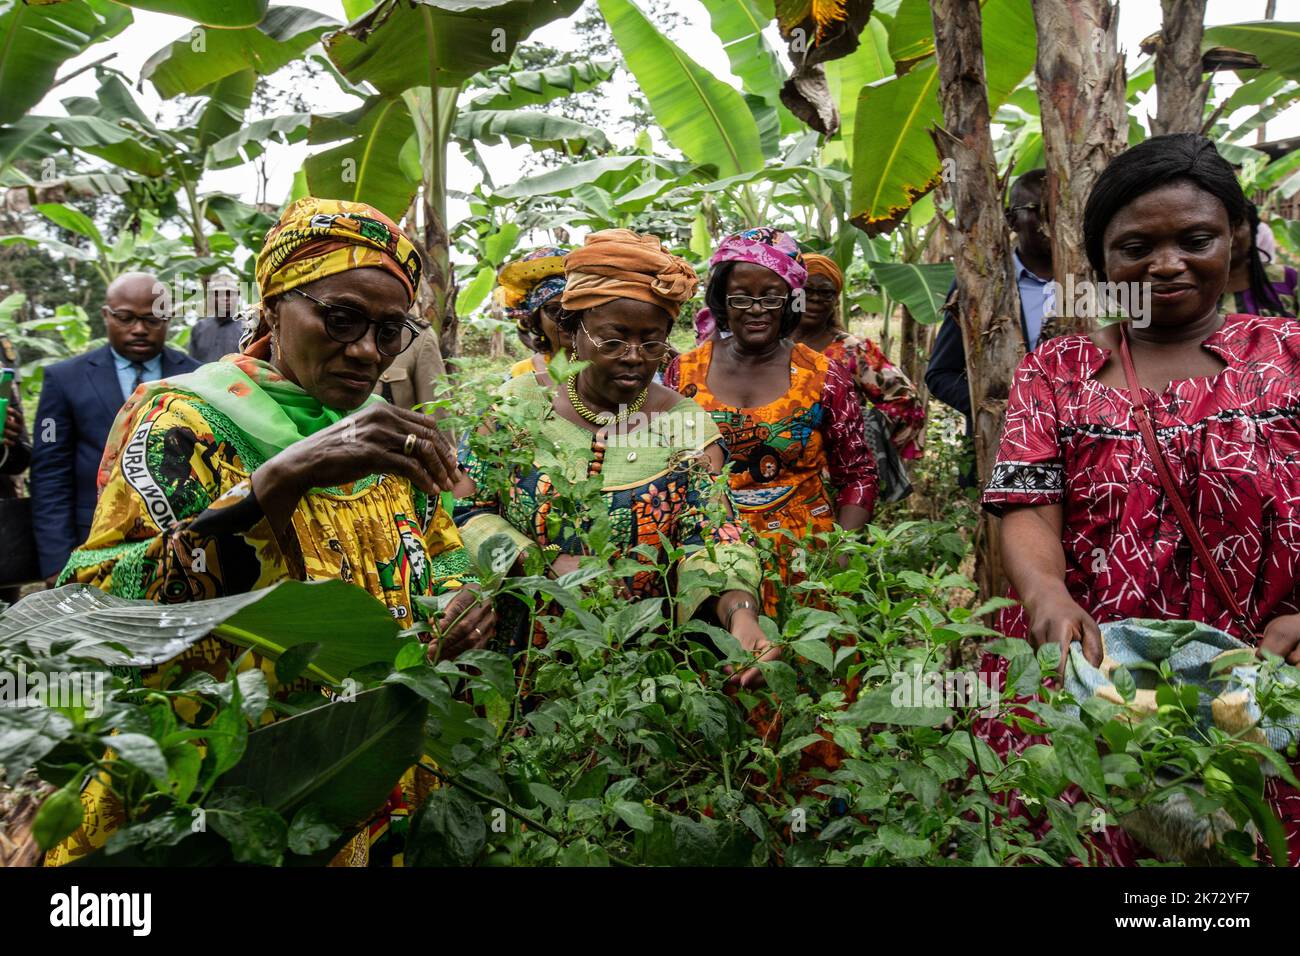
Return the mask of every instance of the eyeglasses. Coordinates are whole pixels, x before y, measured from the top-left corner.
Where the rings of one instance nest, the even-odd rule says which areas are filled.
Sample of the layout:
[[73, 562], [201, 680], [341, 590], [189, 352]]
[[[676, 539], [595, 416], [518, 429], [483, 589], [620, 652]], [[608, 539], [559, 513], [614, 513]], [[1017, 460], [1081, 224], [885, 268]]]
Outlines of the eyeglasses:
[[378, 351], [385, 356], [394, 357], [405, 351], [412, 343], [418, 331], [409, 322], [388, 320], [377, 321], [352, 308], [319, 300], [300, 288], [291, 290], [314, 302], [321, 309], [321, 317], [327, 334], [332, 340], [345, 344], [351, 344], [363, 338], [371, 325], [376, 326], [375, 341]]
[[124, 328], [130, 328], [139, 323], [143, 323], [148, 329], [155, 330], [167, 326], [171, 317], [145, 316], [116, 310], [109, 307], [108, 311], [114, 320]]
[[827, 289], [809, 288], [805, 287], [805, 299], [814, 299], [822, 301], [829, 301], [839, 298], [839, 293], [833, 289]]
[[1033, 213], [1038, 213], [1042, 207], [1042, 203], [1028, 203], [1026, 204], [1014, 205], [1008, 208], [1008, 212], [1013, 214], [1021, 210], [1024, 210]]
[[639, 354], [652, 361], [657, 361], [665, 355], [669, 347], [668, 341], [652, 341], [642, 342], [638, 347], [626, 341], [614, 339], [599, 340], [594, 337], [585, 329], [585, 325], [580, 324], [580, 328], [602, 357], [612, 359], [622, 357], [635, 347]]
[[726, 302], [729, 307], [738, 311], [749, 311], [755, 302], [759, 303], [762, 309], [766, 311], [775, 311], [784, 307], [789, 297], [785, 296], [770, 295], [759, 297], [744, 295], [727, 295]]

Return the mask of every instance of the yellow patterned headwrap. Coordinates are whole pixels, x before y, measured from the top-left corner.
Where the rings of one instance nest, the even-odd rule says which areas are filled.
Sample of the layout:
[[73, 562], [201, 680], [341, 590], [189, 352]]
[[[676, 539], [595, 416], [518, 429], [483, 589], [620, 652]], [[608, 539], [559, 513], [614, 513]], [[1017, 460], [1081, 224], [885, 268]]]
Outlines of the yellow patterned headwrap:
[[263, 300], [316, 280], [357, 268], [372, 267], [383, 269], [401, 280], [407, 289], [409, 300], [414, 301], [422, 270], [421, 261], [415, 247], [391, 219], [378, 210], [364, 203], [304, 197], [291, 204], [268, 233], [256, 264], [256, 275]]

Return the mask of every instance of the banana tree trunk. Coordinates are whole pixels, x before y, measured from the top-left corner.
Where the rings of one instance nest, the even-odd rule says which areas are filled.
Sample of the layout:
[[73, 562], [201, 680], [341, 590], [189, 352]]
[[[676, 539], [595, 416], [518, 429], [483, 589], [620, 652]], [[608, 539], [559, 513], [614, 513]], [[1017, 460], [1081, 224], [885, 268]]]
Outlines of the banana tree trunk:
[[1151, 124], [1153, 135], [1182, 132], [1200, 132], [1209, 84], [1203, 77], [1201, 45], [1204, 29], [1204, 20], [1207, 0], [1162, 0], [1162, 27], [1156, 51], [1154, 69], [1157, 94], [1157, 113]]
[[420, 192], [423, 216], [422, 242], [426, 259], [427, 271], [417, 306], [426, 320], [439, 331], [442, 353], [445, 359], [452, 359], [458, 352], [458, 319], [455, 312], [455, 278], [450, 259], [450, 241], [447, 226], [447, 188], [446, 175], [447, 153], [460, 90], [456, 87], [425, 87], [407, 91], [406, 98], [414, 118], [422, 155], [423, 179]]
[[[1013, 372], [1024, 352], [1018, 325], [1018, 295], [1012, 276], [1010, 235], [1002, 209], [992, 140], [982, 44], [982, 21], [979, 0], [931, 0], [944, 126], [933, 133], [940, 156], [954, 169], [949, 185], [953, 208], [952, 242], [958, 286], [958, 315], [965, 345], [975, 431], [976, 461], [981, 485], [988, 481], [994, 463]], [[975, 574], [982, 598], [1001, 595], [1005, 591], [996, 521], [985, 513], [977, 533]]]
[[[1117, 49], [1118, 7], [1107, 0], [1032, 0], [1038, 40], [1036, 71], [1045, 159], [1048, 172], [1046, 192], [1047, 213], [1045, 227], [1052, 239], [1054, 275], [1064, 287], [1070, 274], [1077, 283], [1094, 279], [1085, 254], [1082, 231], [1084, 207], [1093, 183], [1110, 160], [1127, 146], [1128, 126], [1124, 62]], [[1046, 322], [1040, 341], [1061, 334], [1091, 330], [1090, 316], [1064, 316]]]

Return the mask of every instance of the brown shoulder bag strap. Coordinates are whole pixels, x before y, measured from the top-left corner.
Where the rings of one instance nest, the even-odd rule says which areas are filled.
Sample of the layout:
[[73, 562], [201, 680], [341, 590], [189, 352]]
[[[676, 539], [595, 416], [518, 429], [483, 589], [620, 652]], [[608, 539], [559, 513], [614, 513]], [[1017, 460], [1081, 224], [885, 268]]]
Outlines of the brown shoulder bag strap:
[[1129, 346], [1127, 324], [1119, 326], [1121, 359], [1131, 396], [1135, 421], [1164, 490], [1175, 512], [1178, 521], [1220, 602], [1230, 613], [1233, 619], [1244, 635], [1253, 636], [1253, 631], [1221, 571], [1206, 545], [1175, 483], [1162, 454], [1142, 393]]

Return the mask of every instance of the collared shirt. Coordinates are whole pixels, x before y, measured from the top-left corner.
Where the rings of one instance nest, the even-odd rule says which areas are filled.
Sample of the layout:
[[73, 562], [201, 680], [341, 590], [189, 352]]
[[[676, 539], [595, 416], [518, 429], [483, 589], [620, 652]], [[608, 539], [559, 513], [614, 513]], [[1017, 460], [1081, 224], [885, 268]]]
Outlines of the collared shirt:
[[1031, 351], [1035, 348], [1042, 329], [1045, 316], [1055, 315], [1055, 289], [1052, 276], [1041, 278], [1031, 271], [1022, 263], [1017, 250], [1013, 250], [1013, 262], [1021, 305], [1028, 337], [1028, 346]]
[[240, 352], [238, 346], [244, 330], [243, 322], [237, 317], [227, 317], [209, 316], [199, 320], [191, 331], [188, 351], [191, 356], [201, 363], [215, 362], [227, 354]]
[[[113, 355], [118, 379], [121, 387], [124, 401], [129, 398], [135, 387], [136, 381], [136, 370], [134, 366], [134, 360], [126, 358], [110, 348]], [[141, 381], [155, 381], [162, 378], [162, 353], [160, 352], [150, 360], [143, 362], [144, 370]]]

